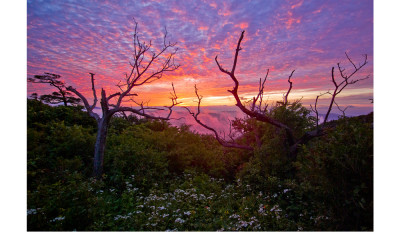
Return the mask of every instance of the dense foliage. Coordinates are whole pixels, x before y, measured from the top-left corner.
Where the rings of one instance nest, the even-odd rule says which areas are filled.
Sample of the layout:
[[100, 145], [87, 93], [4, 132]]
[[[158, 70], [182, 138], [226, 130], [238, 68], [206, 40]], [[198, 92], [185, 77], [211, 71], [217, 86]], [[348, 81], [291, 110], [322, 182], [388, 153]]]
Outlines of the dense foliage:
[[[37, 100], [28, 100], [27, 205], [28, 231], [116, 230], [155, 231], [260, 231], [373, 230], [373, 138], [372, 115], [352, 118], [342, 118], [332, 123], [326, 135], [303, 145], [295, 159], [288, 154], [284, 133], [267, 124], [260, 123], [252, 119], [236, 120], [233, 126], [244, 134], [238, 140], [258, 147], [253, 152], [224, 148], [212, 137], [191, 132], [188, 126], [172, 127], [167, 122], [139, 120], [134, 117], [114, 117], [110, 125], [105, 158], [103, 180], [91, 179], [96, 122], [78, 107], [49, 106]], [[314, 120], [300, 103], [296, 102], [290, 105], [274, 107], [268, 111], [274, 118], [283, 121], [300, 134], [313, 126]]]

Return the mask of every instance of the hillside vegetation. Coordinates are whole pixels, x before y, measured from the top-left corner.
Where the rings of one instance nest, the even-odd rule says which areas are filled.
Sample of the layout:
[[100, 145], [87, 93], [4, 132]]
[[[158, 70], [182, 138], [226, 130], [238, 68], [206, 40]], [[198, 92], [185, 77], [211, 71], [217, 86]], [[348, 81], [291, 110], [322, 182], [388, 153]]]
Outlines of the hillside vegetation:
[[[96, 133], [96, 122], [81, 107], [49, 106], [37, 100], [28, 100], [27, 159], [27, 231], [237, 231], [304, 231], [373, 230], [373, 115], [340, 119], [331, 123], [325, 135], [314, 139], [306, 145], [302, 145], [295, 159], [285, 153], [284, 133], [273, 126], [250, 119], [237, 120], [234, 126], [244, 134], [238, 140], [251, 145], [258, 143], [259, 147], [252, 151], [222, 147], [212, 136], [193, 133], [188, 126], [174, 127], [165, 122], [139, 119], [132, 116], [127, 119], [114, 116], [110, 124], [105, 153], [103, 178], [98, 180], [91, 177]], [[299, 135], [312, 126], [314, 120], [300, 104], [296, 108], [276, 107], [269, 111], [274, 118], [290, 125]], [[254, 127], [261, 135], [261, 141], [254, 141]]]

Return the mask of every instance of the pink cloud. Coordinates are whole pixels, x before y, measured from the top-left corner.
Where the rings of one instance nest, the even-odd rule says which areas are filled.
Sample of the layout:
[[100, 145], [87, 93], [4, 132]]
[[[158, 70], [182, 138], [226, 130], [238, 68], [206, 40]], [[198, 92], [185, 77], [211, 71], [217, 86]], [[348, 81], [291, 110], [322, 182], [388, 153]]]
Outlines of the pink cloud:
[[[142, 41], [152, 39], [155, 48], [161, 43], [164, 26], [168, 29], [170, 42], [177, 41], [179, 49], [176, 59], [182, 66], [177, 71], [166, 74], [162, 80], [137, 91], [143, 100], [150, 100], [153, 105], [168, 105], [170, 89], [162, 87], [174, 82], [182, 98], [194, 99], [193, 82], [186, 79], [195, 79], [202, 88], [202, 95], [210, 97], [222, 97], [228, 95], [227, 89], [232, 88], [232, 81], [228, 76], [220, 72], [214, 60], [217, 54], [223, 68], [231, 69], [233, 57], [241, 30], [246, 30], [238, 62], [236, 73], [241, 82], [240, 93], [247, 96], [257, 91], [259, 78], [265, 74], [266, 69], [270, 68], [270, 75], [267, 81], [267, 90], [276, 93], [285, 92], [287, 85], [287, 78], [291, 71], [295, 68], [293, 92], [304, 93], [301, 91], [316, 90], [325, 91], [330, 88], [329, 69], [338, 62], [345, 62], [344, 50], [348, 52], [357, 59], [357, 55], [368, 53], [371, 61], [360, 76], [373, 73], [372, 20], [372, 1], [361, 4], [344, 2], [340, 5], [323, 2], [309, 3], [301, 1], [292, 1], [288, 4], [280, 1], [273, 3], [268, 1], [256, 2], [235, 1], [231, 3], [210, 1], [192, 3], [172, 1], [143, 2], [135, 1], [130, 4], [101, 2], [95, 5], [88, 1], [79, 3], [58, 1], [42, 4], [28, 2], [28, 76], [45, 72], [52, 72], [62, 75], [65, 80], [90, 96], [90, 80], [88, 72], [96, 72], [96, 80], [99, 88], [104, 87], [110, 92], [119, 90], [114, 86], [118, 81], [124, 79], [124, 73], [128, 71], [132, 52], [133, 14], [139, 23], [139, 30]], [[33, 92], [46, 93], [50, 89], [44, 86], [28, 84], [28, 95]], [[350, 17], [351, 8], [358, 8], [356, 18]], [[372, 78], [361, 85], [372, 89]], [[48, 13], [53, 13], [50, 23]], [[233, 104], [226, 98], [226, 104]]]

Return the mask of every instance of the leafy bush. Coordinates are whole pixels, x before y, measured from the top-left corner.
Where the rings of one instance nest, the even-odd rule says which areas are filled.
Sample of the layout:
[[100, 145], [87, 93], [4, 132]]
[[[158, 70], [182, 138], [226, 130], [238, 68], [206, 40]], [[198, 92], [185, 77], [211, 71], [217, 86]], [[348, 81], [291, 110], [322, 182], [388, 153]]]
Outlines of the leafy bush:
[[[336, 128], [330, 132], [327, 136], [321, 138], [308, 146], [304, 146], [301, 154], [296, 164], [301, 180], [309, 183], [323, 194], [319, 199], [325, 206], [332, 218], [331, 230], [372, 230], [373, 222], [373, 135], [372, 124], [361, 120], [358, 118], [344, 118], [337, 121]], [[372, 114], [365, 118], [371, 121]]]
[[[133, 116], [112, 118], [107, 140], [103, 180], [96, 180], [91, 178], [96, 127], [94, 120], [76, 107], [52, 107], [35, 100], [28, 100], [28, 137], [27, 168], [28, 181], [27, 200], [28, 231], [89, 231], [93, 230], [130, 231], [259, 231], [372, 230], [373, 206], [373, 142], [372, 115], [353, 118], [345, 118], [331, 122], [329, 133], [301, 147], [296, 159], [290, 156], [285, 133], [270, 125], [250, 119], [236, 119], [233, 126], [244, 134], [236, 140], [257, 147], [253, 152], [224, 148], [211, 136], [193, 133], [188, 126], [172, 127], [167, 122], [142, 120]], [[311, 128], [314, 120], [299, 102], [286, 105], [278, 105], [267, 111], [276, 119], [291, 126], [297, 136]]]

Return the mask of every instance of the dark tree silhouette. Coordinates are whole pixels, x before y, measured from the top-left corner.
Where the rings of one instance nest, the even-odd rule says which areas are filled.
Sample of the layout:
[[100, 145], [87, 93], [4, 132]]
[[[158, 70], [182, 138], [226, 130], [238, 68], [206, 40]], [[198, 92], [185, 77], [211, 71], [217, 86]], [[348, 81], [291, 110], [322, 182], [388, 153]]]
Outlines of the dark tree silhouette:
[[32, 93], [30, 96], [31, 99], [38, 100], [38, 94], [36, 93]]
[[[324, 94], [330, 94], [331, 96], [330, 104], [321, 126], [320, 127], [317, 120], [316, 128], [311, 131], [309, 131], [299, 138], [295, 137], [293, 129], [287, 125], [275, 119], [266, 112], [265, 113], [267, 106], [262, 107], [264, 90], [264, 85], [268, 76], [269, 71], [268, 69], [263, 81], [260, 77], [259, 86], [259, 91], [257, 96], [253, 98], [249, 109], [242, 101], [238, 94], [239, 82], [235, 75], [235, 71], [237, 64], [239, 53], [242, 49], [240, 45], [244, 37], [245, 31], [242, 31], [241, 35], [238, 41], [234, 56], [233, 64], [231, 70], [228, 70], [222, 67], [218, 60], [218, 56], [214, 57], [220, 71], [224, 73], [230, 77], [234, 83], [233, 89], [227, 91], [232, 94], [236, 101], [236, 106], [249, 117], [256, 119], [258, 121], [265, 122], [285, 131], [287, 136], [286, 136], [292, 157], [296, 156], [299, 145], [304, 144], [316, 137], [324, 135], [324, 129], [334, 103], [336, 104], [335, 99], [348, 85], [354, 84], [369, 77], [357, 79], [353, 79], [353, 76], [362, 68], [367, 64], [367, 55], [365, 55], [364, 61], [357, 66], [346, 53], [347, 58], [354, 68], [350, 73], [345, 74], [345, 70], [338, 62], [337, 65], [341, 79], [340, 81], [336, 80], [335, 73], [335, 67], [332, 67], [331, 74], [332, 82], [335, 88], [333, 93], [328, 92]], [[244, 145], [239, 145], [233, 142], [228, 143], [220, 138], [215, 130], [201, 122], [198, 118], [198, 114], [200, 113], [200, 106], [201, 96], [198, 95], [196, 85], [195, 88], [195, 92], [198, 99], [198, 110], [196, 114], [193, 112], [189, 111], [198, 124], [211, 131], [215, 134], [216, 138], [221, 145], [228, 147], [234, 147], [244, 149], [251, 149], [251, 147]], [[291, 81], [294, 71], [293, 69], [288, 79], [289, 87], [287, 92], [283, 97], [283, 101], [277, 103], [285, 106], [289, 104], [287, 99], [292, 88], [293, 82]], [[314, 108], [311, 107], [318, 117], [317, 103], [320, 96], [316, 97]]]
[[[167, 42], [167, 32], [165, 29], [162, 47], [156, 50], [152, 46], [152, 40], [148, 43], [142, 42], [139, 38], [137, 30], [138, 25], [135, 20], [135, 25], [133, 37], [134, 43], [133, 60], [130, 64], [130, 71], [125, 76], [124, 82], [119, 82], [117, 85], [120, 91], [107, 96], [106, 91], [102, 89], [100, 95], [100, 104], [102, 112], [102, 117], [92, 111], [97, 105], [98, 100], [95, 87], [94, 73], [90, 73], [91, 77], [91, 83], [94, 101], [91, 106], [87, 99], [77, 90], [71, 86], [67, 87], [68, 90], [76, 94], [83, 102], [86, 109], [90, 116], [96, 119], [98, 130], [95, 145], [95, 149], [93, 171], [93, 176], [101, 179], [103, 171], [103, 162], [109, 123], [112, 116], [117, 113], [131, 112], [136, 115], [151, 119], [169, 120], [173, 107], [178, 104], [173, 83], [171, 97], [172, 104], [163, 108], [145, 107], [142, 102], [138, 108], [123, 106], [124, 102], [130, 101], [138, 103], [132, 98], [138, 94], [133, 93], [133, 89], [160, 79], [164, 73], [178, 69], [179, 65], [174, 63], [174, 58], [177, 52], [176, 43]], [[149, 110], [167, 111], [166, 116], [154, 116], [145, 112]]]
[[[72, 93], [66, 89], [65, 82], [58, 80], [62, 77], [61, 76], [56, 74], [48, 73], [45, 72], [43, 75], [36, 75], [32, 78], [28, 78], [29, 83], [30, 82], [39, 83], [45, 83], [56, 88], [58, 91], [53, 92], [52, 94], [48, 94], [42, 95], [38, 99], [46, 103], [52, 104], [56, 104], [63, 103], [65, 107], [69, 104], [73, 105], [77, 105], [82, 101], [78, 98], [74, 97]], [[37, 97], [37, 93], [33, 93], [36, 94], [36, 99]]]

